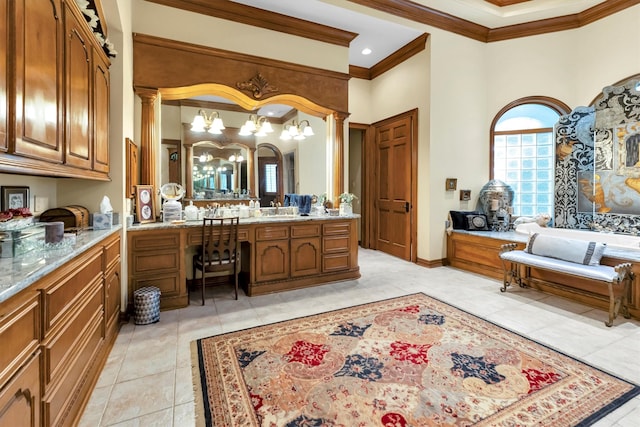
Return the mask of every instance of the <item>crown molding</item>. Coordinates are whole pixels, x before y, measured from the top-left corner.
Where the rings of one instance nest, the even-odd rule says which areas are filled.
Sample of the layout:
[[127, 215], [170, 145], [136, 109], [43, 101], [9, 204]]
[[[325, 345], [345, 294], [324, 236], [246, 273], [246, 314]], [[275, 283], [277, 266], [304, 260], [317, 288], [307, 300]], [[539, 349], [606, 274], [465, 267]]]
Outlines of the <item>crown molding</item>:
[[[578, 28], [609, 16], [630, 7], [640, 3], [640, 0], [610, 0], [590, 8], [580, 13], [497, 28], [488, 28], [430, 8], [408, 0], [348, 0], [348, 1], [391, 14], [402, 18], [432, 26], [483, 42], [492, 42], [518, 38]], [[508, 0], [500, 2], [506, 4]]]
[[424, 50], [429, 34], [425, 33], [407, 44], [376, 64], [370, 68], [361, 67], [350, 65], [349, 68], [349, 73], [352, 78], [357, 78], [371, 80], [391, 69], [415, 55]]
[[358, 34], [300, 19], [229, 1], [191, 0], [146, 0], [146, 1], [188, 11], [263, 28], [341, 46], [348, 47], [350, 43]]

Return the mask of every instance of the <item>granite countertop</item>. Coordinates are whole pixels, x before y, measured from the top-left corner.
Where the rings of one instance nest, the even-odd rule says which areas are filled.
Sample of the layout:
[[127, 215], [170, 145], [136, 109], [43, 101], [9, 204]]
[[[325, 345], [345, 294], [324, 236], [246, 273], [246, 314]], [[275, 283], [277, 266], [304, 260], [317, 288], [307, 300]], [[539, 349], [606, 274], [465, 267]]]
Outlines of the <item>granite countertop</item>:
[[36, 249], [18, 257], [0, 259], [0, 304], [46, 275], [54, 271], [65, 263], [92, 247], [110, 235], [118, 232], [122, 229], [122, 225], [116, 225], [109, 229], [99, 230], [84, 230], [75, 237], [75, 244], [55, 249]]
[[[295, 216], [281, 215], [267, 216], [244, 218], [240, 218], [239, 225], [248, 224], [266, 224], [292, 222], [300, 222], [324, 220], [340, 220], [360, 218], [360, 214], [350, 214], [352, 215], [332, 216], [325, 215], [323, 216], [314, 215], [304, 216], [299, 215]], [[139, 224], [135, 224], [127, 228], [128, 231], [138, 231], [154, 229], [161, 229], [184, 228], [198, 227], [202, 225], [202, 220], [194, 220], [192, 221], [186, 221], [182, 223], [175, 224], [170, 222], [158, 222]]]
[[[452, 232], [481, 236], [494, 239], [505, 240], [516, 242], [525, 243], [529, 240], [527, 235], [513, 231], [502, 232], [492, 231], [478, 231], [456, 230]], [[606, 257], [616, 258], [635, 262], [640, 262], [640, 249], [630, 248], [625, 248], [610, 246], [609, 245], [605, 248], [604, 255]]]

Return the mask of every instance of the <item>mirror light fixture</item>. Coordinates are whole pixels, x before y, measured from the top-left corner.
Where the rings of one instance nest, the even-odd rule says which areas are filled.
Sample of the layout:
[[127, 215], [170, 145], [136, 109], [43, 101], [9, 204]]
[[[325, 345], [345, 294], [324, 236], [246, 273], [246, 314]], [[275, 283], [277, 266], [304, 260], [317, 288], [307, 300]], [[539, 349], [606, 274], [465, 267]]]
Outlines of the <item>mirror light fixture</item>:
[[209, 162], [213, 160], [213, 156], [211, 154], [207, 153], [202, 153], [199, 157], [198, 155], [198, 160], [202, 163]]
[[231, 162], [242, 162], [244, 159], [242, 155], [240, 154], [237, 155], [233, 154], [227, 159]]
[[266, 116], [258, 116], [254, 114], [250, 114], [249, 118], [241, 128], [238, 134], [242, 136], [248, 136], [253, 134], [256, 136], [265, 136], [269, 133], [273, 132], [273, 129]]
[[221, 134], [223, 129], [225, 129], [223, 122], [218, 112], [214, 111], [209, 115], [202, 109], [200, 109], [197, 114], [194, 118], [191, 124], [191, 130], [195, 132], [202, 132], [206, 131], [212, 134]]
[[280, 136], [280, 139], [285, 140], [295, 139], [298, 140], [303, 140], [307, 137], [315, 135], [310, 125], [309, 121], [305, 119], [297, 123], [294, 119], [291, 125], [285, 126]]

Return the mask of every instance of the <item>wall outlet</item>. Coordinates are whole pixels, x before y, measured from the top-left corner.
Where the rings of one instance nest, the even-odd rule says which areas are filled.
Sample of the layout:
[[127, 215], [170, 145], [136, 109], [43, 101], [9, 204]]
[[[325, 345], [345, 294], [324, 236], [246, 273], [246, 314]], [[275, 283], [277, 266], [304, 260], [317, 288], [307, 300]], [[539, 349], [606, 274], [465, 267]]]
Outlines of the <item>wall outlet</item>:
[[46, 196], [35, 196], [34, 199], [34, 211], [37, 212], [42, 212], [48, 209], [49, 209], [49, 198]]

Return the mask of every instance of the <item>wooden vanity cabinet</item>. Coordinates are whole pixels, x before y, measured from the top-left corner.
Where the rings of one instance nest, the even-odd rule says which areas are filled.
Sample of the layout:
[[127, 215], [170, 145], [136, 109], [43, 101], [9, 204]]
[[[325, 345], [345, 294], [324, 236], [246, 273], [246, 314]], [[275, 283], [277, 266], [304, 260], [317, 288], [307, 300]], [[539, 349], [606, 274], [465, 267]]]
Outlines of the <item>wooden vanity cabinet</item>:
[[64, 153], [62, 142], [63, 74], [63, 19], [62, 4], [60, 0], [15, 0], [14, 5], [14, 17], [8, 21], [12, 22], [15, 35], [15, 52], [9, 52], [9, 58], [15, 57], [15, 104], [10, 99], [8, 111], [15, 110], [15, 147], [9, 146], [9, 152], [32, 159], [44, 160], [49, 163], [62, 164]]
[[28, 290], [5, 302], [0, 307], [0, 342], [2, 347], [0, 354], [0, 426], [39, 426], [41, 417], [40, 359], [41, 309], [38, 291]]
[[322, 270], [321, 262], [322, 258], [322, 251], [320, 233], [321, 235], [321, 225], [317, 223], [291, 226], [291, 246], [290, 251], [291, 273], [291, 277], [300, 277], [320, 274]]
[[265, 226], [257, 226], [255, 232], [255, 259], [256, 265], [255, 278], [257, 282], [280, 280], [289, 278], [290, 272], [289, 240], [289, 225], [279, 225], [277, 226], [267, 225]]
[[[119, 280], [109, 279], [120, 276], [113, 271], [120, 268], [120, 234], [112, 234], [10, 298], [0, 303], [0, 426], [76, 425], [87, 402], [118, 332], [119, 303]], [[106, 327], [105, 316], [109, 316], [112, 324]], [[113, 301], [117, 294], [118, 302]]]
[[354, 237], [355, 230], [350, 222], [332, 222], [323, 224], [322, 252], [323, 256], [322, 261], [322, 272], [332, 272], [346, 270], [352, 267], [355, 261], [353, 260], [352, 251], [353, 240], [358, 238]]
[[188, 295], [186, 287], [186, 277], [183, 251], [185, 247], [180, 229], [170, 229], [166, 230], [156, 230], [152, 232], [136, 231], [128, 231], [129, 262], [129, 301], [133, 304], [133, 292], [140, 288], [150, 286], [157, 287], [161, 293], [161, 309], [168, 309], [182, 307], [188, 305]]
[[5, 1], [0, 7], [1, 30], [3, 34], [0, 38], [0, 63], [6, 71], [4, 81], [0, 83], [0, 101], [4, 105], [0, 110], [0, 172], [59, 177], [72, 177], [107, 181], [109, 176], [108, 127], [109, 60], [99, 44], [74, 0], [16, 0], [11, 2]]

